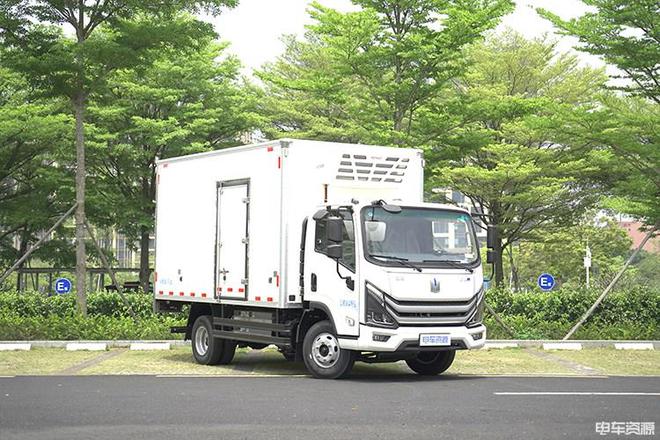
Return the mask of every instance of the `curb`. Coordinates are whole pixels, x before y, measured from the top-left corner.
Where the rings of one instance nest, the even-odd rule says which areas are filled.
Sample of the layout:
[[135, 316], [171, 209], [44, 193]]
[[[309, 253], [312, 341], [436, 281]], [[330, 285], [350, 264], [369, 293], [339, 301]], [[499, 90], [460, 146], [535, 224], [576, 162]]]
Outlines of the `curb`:
[[74, 342], [66, 344], [66, 351], [106, 351], [108, 347], [105, 342]]
[[614, 345], [615, 349], [620, 350], [654, 350], [654, 344], [650, 343], [640, 342], [642, 343], [634, 342], [628, 343], [615, 343]]
[[502, 344], [516, 344], [521, 348], [539, 348], [544, 349], [544, 345], [549, 344], [560, 346], [559, 350], [563, 344], [580, 344], [583, 349], [606, 348], [617, 348], [617, 345], [623, 348], [618, 349], [628, 350], [639, 349], [639, 345], [648, 350], [660, 350], [660, 340], [651, 341], [647, 340], [643, 341], [623, 340], [573, 340], [569, 341], [555, 340], [487, 340], [486, 345], [493, 344], [497, 345]]
[[135, 351], [144, 351], [165, 350], [170, 350], [170, 342], [134, 342], [136, 343], [131, 343], [129, 349]]
[[519, 348], [519, 344], [515, 342], [486, 342], [483, 348], [487, 350], [494, 349]]
[[[485, 344], [484, 349], [537, 348], [548, 350], [575, 350], [599, 348], [614, 348], [618, 350], [660, 350], [660, 341], [595, 340], [580, 340], [572, 341], [550, 340], [488, 340]], [[94, 348], [98, 350], [104, 350], [112, 348], [128, 348], [132, 350], [167, 350], [174, 347], [191, 346], [190, 341], [176, 340], [116, 340], [94, 341], [66, 341], [41, 340], [37, 341], [0, 341], [0, 351], [29, 350], [33, 348], [64, 348], [68, 350], [89, 350], [89, 348], [67, 348], [71, 346], [93, 344], [89, 346], [100, 347], [102, 343], [104, 348]]]
[[32, 345], [31, 343], [0, 343], [0, 351], [28, 351], [31, 349]]
[[558, 342], [556, 343], [544, 343], [542, 346], [543, 350], [582, 350], [582, 344], [575, 342]]

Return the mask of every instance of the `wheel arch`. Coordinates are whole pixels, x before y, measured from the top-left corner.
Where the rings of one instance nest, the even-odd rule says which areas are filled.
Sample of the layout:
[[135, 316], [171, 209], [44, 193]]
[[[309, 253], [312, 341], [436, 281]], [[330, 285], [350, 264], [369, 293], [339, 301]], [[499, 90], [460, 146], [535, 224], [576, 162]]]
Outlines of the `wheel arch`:
[[191, 340], [192, 336], [192, 332], [193, 326], [195, 322], [199, 316], [207, 315], [212, 316], [212, 309], [210, 304], [204, 303], [191, 303], [190, 310], [187, 322], [185, 335], [184, 340]]
[[336, 327], [329, 309], [325, 304], [318, 302], [311, 301], [305, 303], [306, 308], [303, 312], [297, 327], [295, 343], [296, 360], [301, 361], [302, 359], [302, 344], [307, 331], [316, 323], [325, 320], [329, 321], [333, 329], [333, 331], [336, 335]]

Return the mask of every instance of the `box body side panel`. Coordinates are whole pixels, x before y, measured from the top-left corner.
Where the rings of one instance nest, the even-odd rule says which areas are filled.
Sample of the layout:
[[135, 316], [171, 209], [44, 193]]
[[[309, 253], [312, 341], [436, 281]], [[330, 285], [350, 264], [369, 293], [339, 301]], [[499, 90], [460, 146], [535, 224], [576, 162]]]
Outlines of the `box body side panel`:
[[[279, 302], [279, 290], [275, 273], [279, 273], [281, 241], [280, 230], [280, 209], [281, 163], [279, 157], [279, 144], [273, 142], [272, 146], [219, 155], [210, 155], [194, 159], [161, 163], [158, 167], [159, 181], [157, 204], [156, 270], [158, 275], [154, 291], [157, 299], [210, 302], [222, 301], [222, 295], [229, 292], [218, 292], [216, 284], [219, 278], [217, 265], [218, 251], [218, 183], [228, 181], [246, 179], [250, 184], [248, 242], [248, 263], [247, 298], [238, 302], [242, 304], [276, 306]], [[236, 221], [245, 222], [245, 216], [236, 212]], [[221, 214], [231, 221], [232, 212], [227, 210]]]

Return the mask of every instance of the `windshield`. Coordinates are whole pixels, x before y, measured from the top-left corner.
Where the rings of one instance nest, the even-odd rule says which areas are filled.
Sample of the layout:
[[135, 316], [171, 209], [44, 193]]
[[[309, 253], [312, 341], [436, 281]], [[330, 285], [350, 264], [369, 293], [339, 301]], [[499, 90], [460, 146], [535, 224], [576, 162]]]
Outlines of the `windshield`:
[[465, 213], [454, 211], [423, 208], [410, 208], [402, 207], [401, 213], [390, 213], [378, 206], [362, 208], [362, 220], [365, 239], [365, 250], [367, 259], [381, 263], [385, 262], [394, 265], [402, 261], [418, 264], [423, 266], [460, 264], [471, 265], [478, 260], [478, 249], [471, 217]]

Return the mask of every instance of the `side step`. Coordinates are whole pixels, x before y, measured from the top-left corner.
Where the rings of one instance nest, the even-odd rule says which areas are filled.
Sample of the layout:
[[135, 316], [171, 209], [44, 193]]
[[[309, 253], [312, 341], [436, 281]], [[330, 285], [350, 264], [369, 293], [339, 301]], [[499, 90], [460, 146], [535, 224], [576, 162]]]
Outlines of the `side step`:
[[[297, 321], [292, 321], [285, 323], [272, 323], [261, 321], [214, 317], [213, 322], [213, 337], [256, 343], [267, 344], [274, 344], [279, 346], [290, 347], [293, 345], [292, 340], [292, 332]], [[270, 331], [270, 336], [262, 333]], [[252, 329], [260, 332], [251, 333]]]

